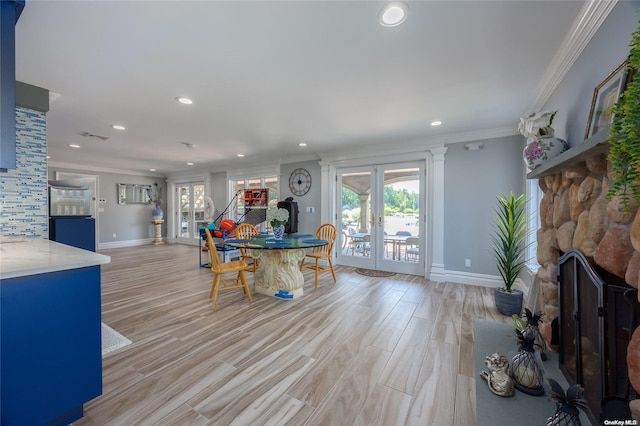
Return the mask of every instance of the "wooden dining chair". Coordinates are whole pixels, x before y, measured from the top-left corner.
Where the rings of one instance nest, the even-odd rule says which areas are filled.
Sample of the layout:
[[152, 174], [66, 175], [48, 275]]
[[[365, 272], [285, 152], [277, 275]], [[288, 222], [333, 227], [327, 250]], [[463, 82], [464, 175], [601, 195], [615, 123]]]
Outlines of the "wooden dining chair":
[[[259, 232], [257, 228], [253, 225], [248, 223], [242, 223], [238, 225], [235, 231], [235, 235], [237, 239], [251, 239], [255, 237]], [[251, 249], [245, 248], [240, 248], [241, 257], [248, 265], [246, 271], [255, 273], [258, 264], [258, 260], [252, 257], [251, 253]]]
[[[244, 260], [231, 261], [222, 263], [218, 257], [217, 251], [210, 232], [206, 227], [205, 230], [211, 261], [211, 269], [214, 274], [214, 276], [210, 292], [210, 298], [212, 298], [212, 309], [215, 309], [219, 290], [243, 289], [250, 303], [252, 302], [252, 298], [244, 273], [248, 265]], [[225, 278], [225, 275], [236, 273], [235, 278]]]
[[[315, 288], [318, 287], [318, 273], [330, 270], [332, 274], [334, 282], [336, 282], [336, 277], [332, 262], [333, 247], [335, 242], [337, 231], [334, 225], [330, 224], [322, 224], [315, 233], [317, 239], [328, 240], [329, 244], [324, 246], [314, 247], [311, 252], [307, 253], [300, 266], [300, 272], [305, 268], [315, 270]], [[326, 259], [328, 262], [328, 267], [322, 266], [318, 263], [320, 259]], [[305, 264], [306, 256], [315, 260], [314, 264]]]

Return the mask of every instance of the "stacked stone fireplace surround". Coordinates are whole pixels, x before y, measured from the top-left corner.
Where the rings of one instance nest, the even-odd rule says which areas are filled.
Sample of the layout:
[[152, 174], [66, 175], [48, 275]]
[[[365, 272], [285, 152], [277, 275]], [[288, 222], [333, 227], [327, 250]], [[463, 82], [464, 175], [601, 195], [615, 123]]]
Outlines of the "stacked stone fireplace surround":
[[[609, 273], [624, 280], [628, 286], [638, 289], [640, 282], [640, 212], [636, 204], [625, 210], [619, 196], [608, 200], [606, 196], [610, 185], [610, 165], [606, 159], [607, 153], [601, 151], [578, 162], [572, 160], [566, 167], [561, 164], [539, 179], [539, 185], [544, 195], [540, 203], [541, 228], [537, 232], [537, 260], [540, 265], [537, 275], [539, 286], [539, 305], [546, 321], [540, 326], [547, 343], [552, 344], [552, 321], [559, 316], [558, 259], [561, 254], [573, 248], [580, 250], [588, 259]], [[638, 327], [627, 349], [627, 362], [630, 381], [636, 392], [640, 392], [640, 327]], [[636, 419], [638, 405], [640, 400], [635, 400], [631, 405]]]

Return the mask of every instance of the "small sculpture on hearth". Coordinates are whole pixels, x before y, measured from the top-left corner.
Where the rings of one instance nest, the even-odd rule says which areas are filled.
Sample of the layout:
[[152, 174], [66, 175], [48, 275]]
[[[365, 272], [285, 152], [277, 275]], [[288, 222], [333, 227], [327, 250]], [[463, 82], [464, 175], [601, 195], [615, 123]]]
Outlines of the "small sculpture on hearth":
[[514, 383], [509, 374], [509, 363], [506, 357], [497, 352], [485, 358], [485, 363], [489, 371], [483, 371], [479, 374], [487, 383], [491, 392], [499, 396], [508, 397], [514, 395]]
[[[586, 413], [594, 417], [589, 406], [583, 395], [584, 389], [578, 384], [572, 385], [565, 391], [559, 383], [552, 379], [547, 380], [550, 385], [549, 400], [556, 402], [556, 411], [554, 415], [548, 418], [546, 426], [581, 426], [579, 414], [579, 409], [581, 409]], [[613, 421], [609, 424], [615, 424]]]
[[516, 388], [521, 391], [530, 395], [542, 396], [545, 392], [542, 385], [543, 379], [543, 372], [541, 368], [542, 361], [538, 353], [534, 348], [534, 336], [530, 333], [524, 334], [516, 328], [515, 332], [519, 347], [518, 353], [512, 358], [510, 370]]
[[525, 308], [525, 312], [527, 320], [527, 326], [525, 331], [533, 333], [534, 337], [534, 349], [538, 351], [543, 361], [547, 359], [546, 352], [546, 343], [539, 329], [539, 323], [542, 322], [542, 311], [537, 311], [536, 313], [532, 313], [529, 309]]
[[540, 322], [542, 322], [542, 313], [540, 310], [534, 314], [529, 309], [525, 308], [525, 312], [526, 320], [518, 315], [513, 315], [514, 325], [515, 329], [521, 332], [525, 335], [528, 334], [532, 334], [534, 338], [534, 349], [539, 352], [540, 356], [543, 361], [547, 360], [546, 349], [546, 343], [538, 327]]

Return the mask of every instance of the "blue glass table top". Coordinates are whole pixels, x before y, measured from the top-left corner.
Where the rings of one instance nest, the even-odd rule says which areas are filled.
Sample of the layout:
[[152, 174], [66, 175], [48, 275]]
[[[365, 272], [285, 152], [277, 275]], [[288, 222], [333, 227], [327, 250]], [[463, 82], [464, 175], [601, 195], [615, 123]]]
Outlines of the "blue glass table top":
[[232, 247], [258, 249], [301, 249], [327, 245], [330, 243], [326, 240], [321, 240], [312, 235], [298, 235], [284, 236], [282, 240], [278, 241], [274, 239], [273, 235], [260, 234], [252, 239], [227, 239], [223, 243]]

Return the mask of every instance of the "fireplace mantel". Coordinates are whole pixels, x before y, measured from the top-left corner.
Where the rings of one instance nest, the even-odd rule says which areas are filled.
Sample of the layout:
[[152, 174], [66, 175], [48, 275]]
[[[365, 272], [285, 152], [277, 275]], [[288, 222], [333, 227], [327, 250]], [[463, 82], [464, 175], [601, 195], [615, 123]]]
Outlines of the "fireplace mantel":
[[554, 158], [527, 174], [527, 179], [539, 179], [546, 176], [556, 174], [560, 172], [564, 169], [579, 164], [589, 158], [602, 154], [607, 154], [609, 149], [608, 136], [609, 127], [606, 127], [580, 144], [573, 147]]

